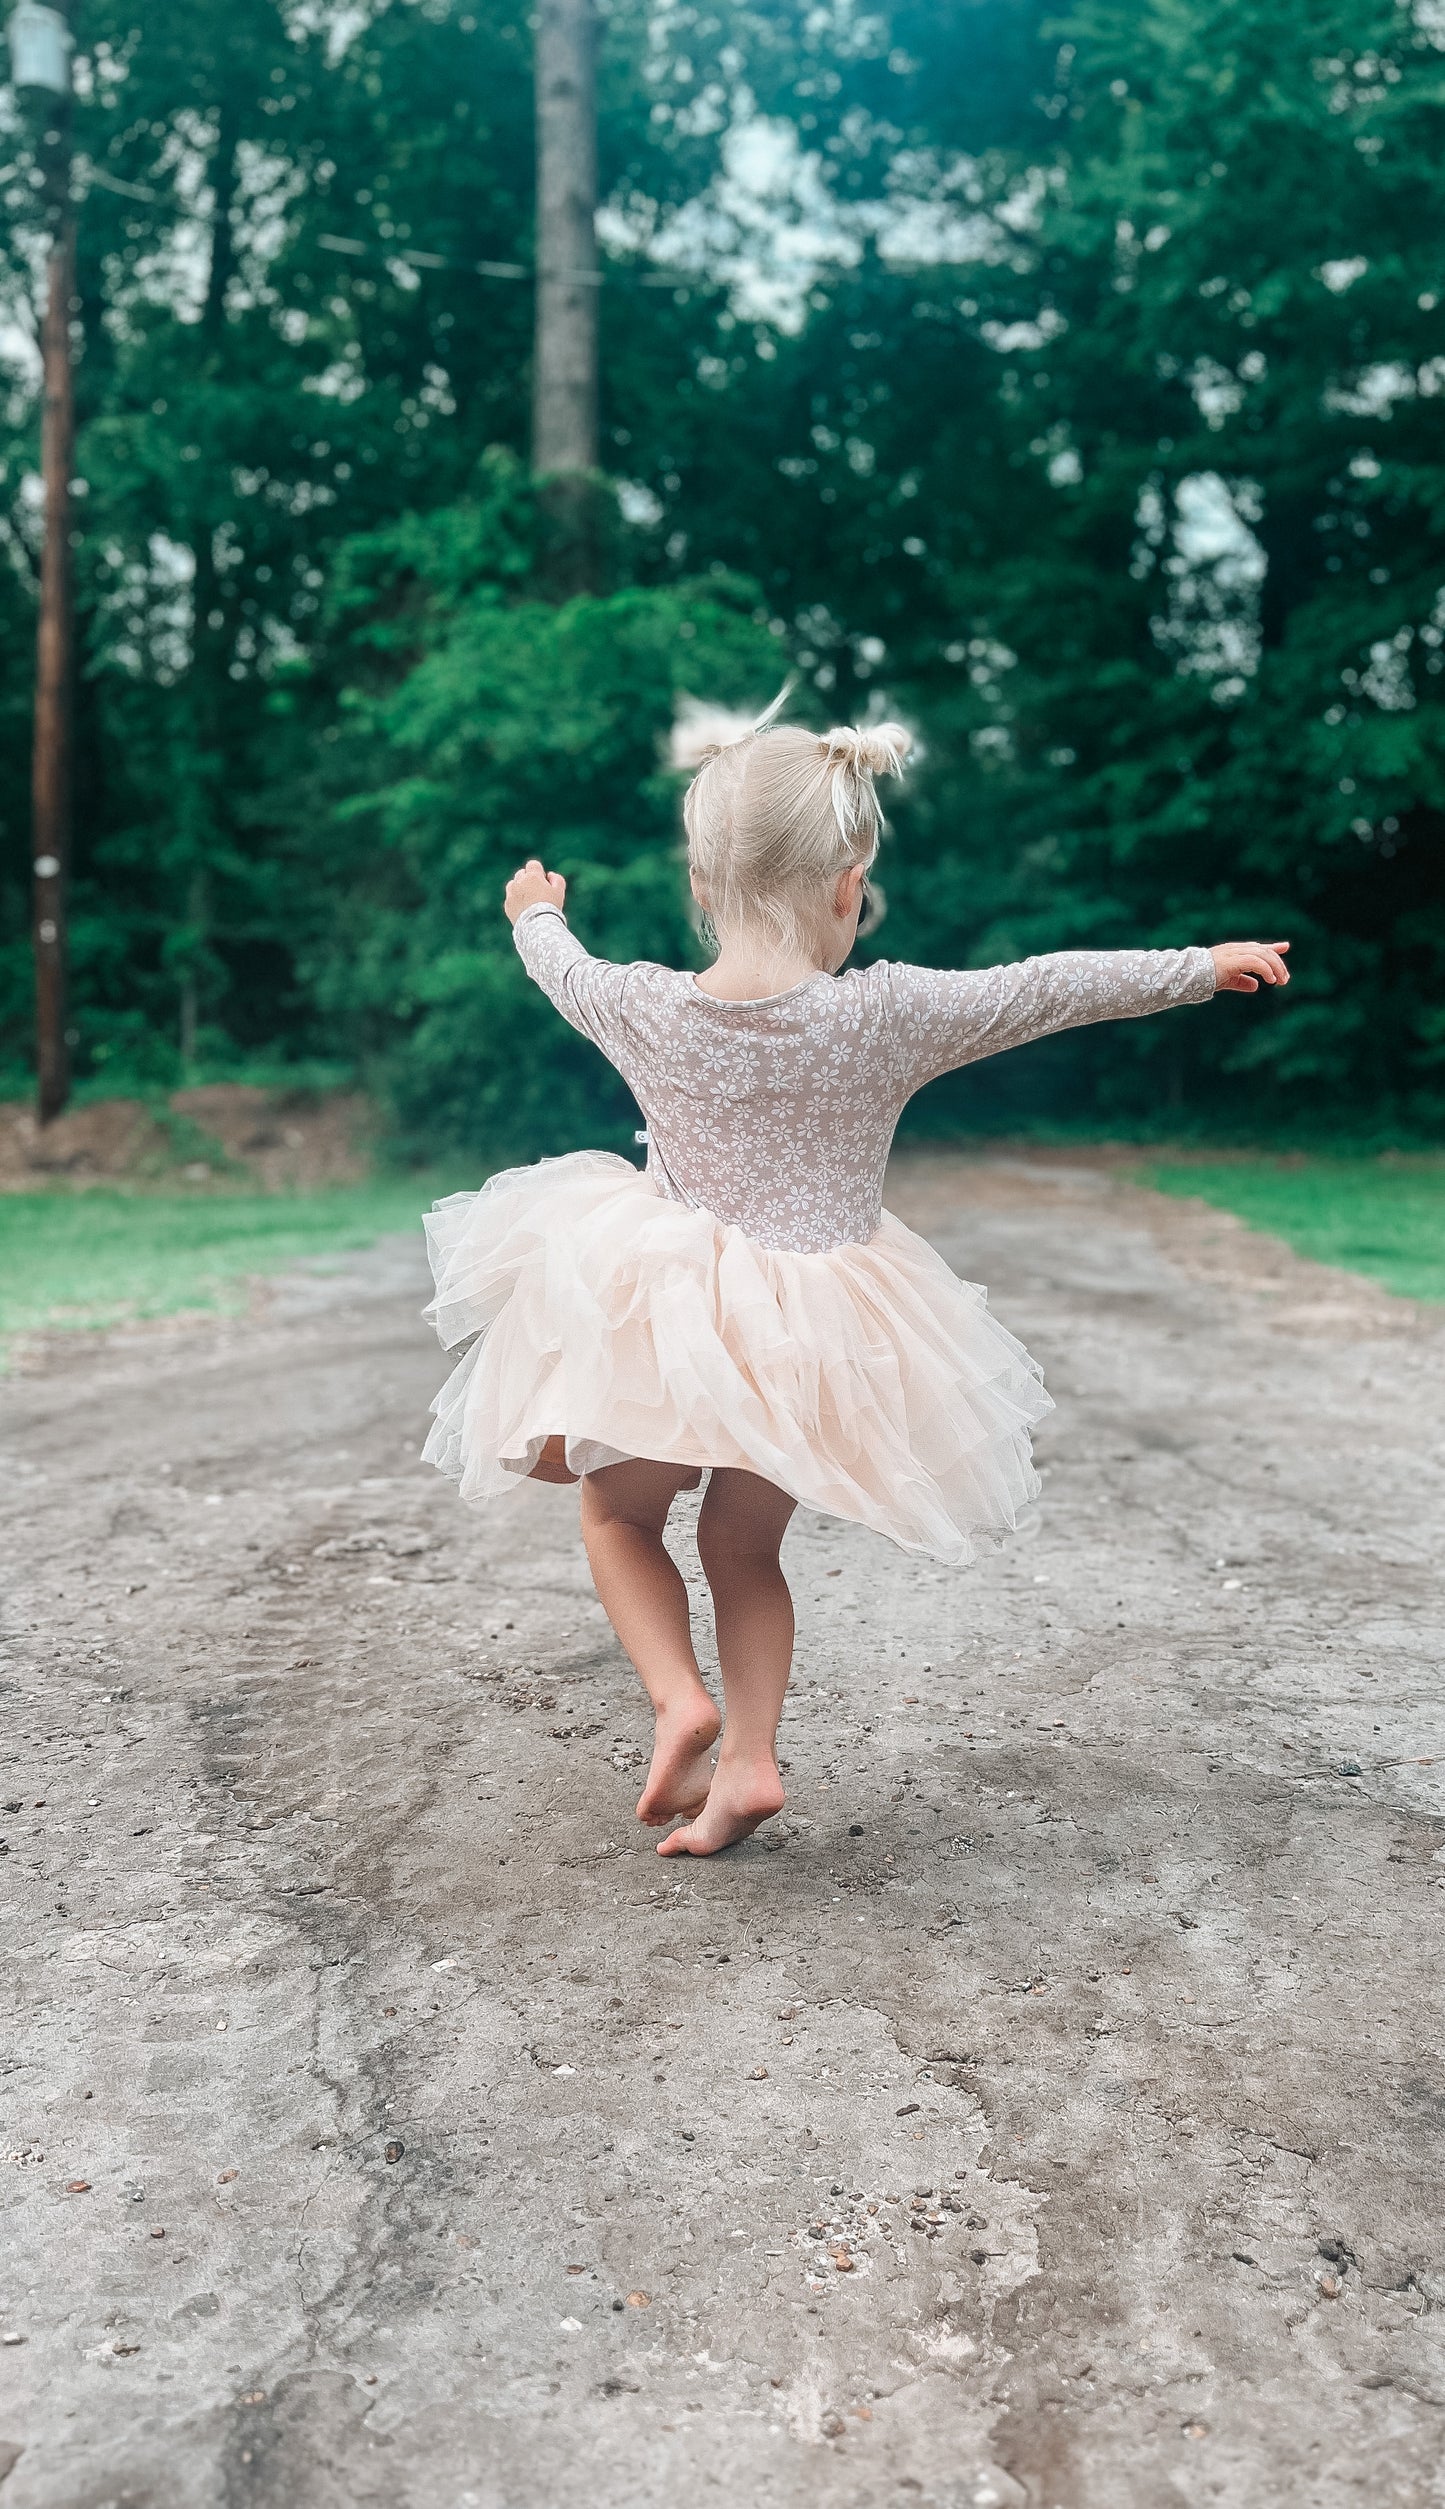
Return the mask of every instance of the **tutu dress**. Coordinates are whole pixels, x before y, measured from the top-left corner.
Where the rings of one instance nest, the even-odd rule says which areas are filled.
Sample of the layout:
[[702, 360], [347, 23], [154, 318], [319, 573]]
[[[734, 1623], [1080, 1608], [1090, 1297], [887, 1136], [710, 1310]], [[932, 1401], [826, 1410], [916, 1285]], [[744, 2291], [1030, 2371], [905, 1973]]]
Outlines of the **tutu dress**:
[[982, 971], [946, 972], [884, 962], [834, 978], [822, 972], [773, 998], [730, 1002], [704, 992], [690, 974], [650, 963], [614, 964], [588, 955], [556, 906], [534, 904], [517, 919], [514, 940], [532, 978], [622, 1074], [648, 1121], [646, 1172], [618, 1155], [585, 1152], [544, 1160], [437, 1203], [426, 1223], [436, 1296], [427, 1311], [447, 1351], [466, 1351], [438, 1397], [425, 1454], [479, 1502], [516, 1487], [555, 1435], [578, 1474], [627, 1458], [748, 1469], [808, 1507], [873, 1528], [906, 1549], [958, 1564], [1009, 1528], [1038, 1489], [1029, 1433], [1052, 1407], [1035, 1361], [989, 1312], [984, 1288], [960, 1280], [931, 1247], [881, 1208], [885, 1162], [907, 1098], [940, 1073], [1066, 1027], [1207, 1000], [1215, 984], [1208, 950], [1067, 952]]

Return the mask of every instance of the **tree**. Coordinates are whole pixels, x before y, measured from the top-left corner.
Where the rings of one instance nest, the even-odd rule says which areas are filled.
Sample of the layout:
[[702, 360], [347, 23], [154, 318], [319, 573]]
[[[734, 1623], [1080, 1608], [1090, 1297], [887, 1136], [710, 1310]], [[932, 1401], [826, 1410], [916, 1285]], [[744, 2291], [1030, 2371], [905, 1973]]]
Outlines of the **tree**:
[[694, 957], [677, 841], [677, 782], [662, 763], [677, 698], [704, 691], [746, 703], [776, 670], [776, 648], [751, 584], [725, 576], [553, 601], [538, 561], [548, 528], [538, 488], [513, 456], [491, 455], [469, 499], [354, 540], [341, 556], [319, 661], [323, 706], [345, 725], [322, 768], [303, 771], [296, 816], [329, 826], [332, 911], [310, 929], [307, 976], [391, 1108], [402, 1138], [420, 1148], [460, 1142], [494, 1155], [531, 1155], [591, 1136], [626, 1144], [637, 1119], [624, 1090], [554, 1017], [524, 977], [501, 913], [502, 890], [517, 860], [534, 851], [562, 872], [592, 945], [615, 956]]
[[600, 517], [597, 510], [599, 280], [596, 237], [597, 183], [596, 0], [541, 0], [535, 22], [536, 207], [536, 317], [533, 380], [532, 460], [557, 530], [550, 570], [556, 589], [562, 594], [596, 584]]
[[[488, 885], [527, 832], [567, 843], [602, 931], [641, 949], [686, 948], [653, 733], [717, 639], [683, 630], [719, 602], [747, 646], [726, 646], [738, 698], [766, 700], [790, 664], [817, 719], [902, 710], [924, 738], [889, 841], [887, 951], [964, 963], [1073, 942], [1173, 941], [1266, 921], [1301, 942], [1299, 979], [1283, 1005], [1057, 1039], [959, 1084], [940, 1115], [1214, 1123], [1245, 1101], [1253, 1120], [1435, 1125], [1445, 1107], [1440, 380], [1441, 43], [1430, 14], [1384, 1], [1079, 0], [1062, 28], [1044, 0], [899, 0], [890, 8], [722, 0], [706, 15], [614, 0], [597, 69], [601, 335], [595, 440], [575, 431], [586, 394], [542, 396], [575, 430], [556, 458], [534, 437], [528, 267], [578, 269], [542, 243], [530, 28], [516, 0], [382, 0], [365, 21], [257, 0], [151, 0], [141, 28], [117, 0], [90, 0], [76, 142], [93, 173], [80, 224], [80, 512], [74, 995], [83, 1075], [174, 1078], [183, 1035], [200, 1065], [236, 1070], [252, 1055], [362, 1057], [416, 1132], [427, 1104], [476, 1141], [482, 1106], [504, 1113], [517, 1073], [466, 1008], [492, 947]], [[24, 784], [24, 664], [0, 675], [0, 1029], [17, 1071], [29, 1027], [25, 833], [4, 797]], [[35, 395], [18, 365], [0, 420], [9, 496], [0, 653], [22, 657], [33, 613]], [[608, 558], [550, 514], [537, 473], [615, 481]], [[7, 311], [29, 303], [33, 171], [17, 144], [0, 243]], [[578, 670], [615, 628], [641, 733], [620, 739], [621, 697], [588, 712]], [[584, 1124], [582, 1064], [553, 1069], [528, 1121]], [[549, 765], [533, 778], [489, 748], [482, 700]], [[509, 636], [539, 682], [527, 695], [500, 668]]]

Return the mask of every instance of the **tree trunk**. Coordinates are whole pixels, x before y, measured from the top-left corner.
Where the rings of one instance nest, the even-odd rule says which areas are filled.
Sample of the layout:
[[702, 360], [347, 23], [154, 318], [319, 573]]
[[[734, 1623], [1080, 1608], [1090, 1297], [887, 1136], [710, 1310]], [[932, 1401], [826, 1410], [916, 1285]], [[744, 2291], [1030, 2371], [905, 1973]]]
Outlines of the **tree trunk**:
[[[195, 1063], [210, 939], [210, 864], [217, 846], [223, 779], [223, 697], [234, 632], [231, 602], [216, 563], [214, 522], [204, 507], [192, 521], [193, 583], [193, 629], [177, 787], [178, 856], [189, 867], [184, 911], [189, 934], [179, 966], [180, 1053], [188, 1079]], [[208, 381], [220, 380], [225, 340], [227, 291], [235, 266], [234, 210], [238, 181], [239, 120], [233, 91], [226, 90], [220, 100], [212, 180], [214, 202], [207, 283], [200, 325], [203, 367]]]
[[66, 211], [49, 259], [42, 339], [44, 374], [42, 460], [45, 506], [33, 727], [32, 799], [34, 954], [36, 979], [38, 1116], [43, 1125], [63, 1111], [69, 1092], [66, 917], [71, 831], [73, 636], [71, 481], [74, 421], [69, 327], [74, 275], [74, 225]]
[[533, 393], [533, 464], [558, 533], [551, 569], [562, 594], [589, 587], [597, 573], [594, 475], [598, 460], [598, 333], [596, 65], [597, 30], [595, 0], [540, 0], [535, 39], [537, 176], [536, 199], [536, 312]]

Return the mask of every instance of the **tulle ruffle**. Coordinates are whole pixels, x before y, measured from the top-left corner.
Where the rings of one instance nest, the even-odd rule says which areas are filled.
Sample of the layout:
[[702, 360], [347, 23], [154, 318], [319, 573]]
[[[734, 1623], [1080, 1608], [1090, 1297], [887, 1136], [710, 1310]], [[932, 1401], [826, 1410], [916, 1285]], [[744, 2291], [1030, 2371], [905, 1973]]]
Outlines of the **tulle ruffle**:
[[962, 1564], [980, 1539], [996, 1541], [1038, 1491], [1029, 1432], [1052, 1407], [1038, 1368], [1018, 1341], [988, 1313], [985, 1290], [960, 1280], [928, 1245], [886, 1212], [872, 1240], [813, 1254], [766, 1247], [705, 1211], [671, 1201], [624, 1158], [583, 1152], [496, 1175], [481, 1191], [440, 1201], [425, 1222], [437, 1294], [427, 1312], [448, 1351], [471, 1345], [438, 1396], [425, 1453], [475, 1503], [516, 1487], [552, 1435], [564, 1437], [569, 1466], [580, 1473], [630, 1457], [752, 1470], [806, 1507], [866, 1525], [908, 1549]]

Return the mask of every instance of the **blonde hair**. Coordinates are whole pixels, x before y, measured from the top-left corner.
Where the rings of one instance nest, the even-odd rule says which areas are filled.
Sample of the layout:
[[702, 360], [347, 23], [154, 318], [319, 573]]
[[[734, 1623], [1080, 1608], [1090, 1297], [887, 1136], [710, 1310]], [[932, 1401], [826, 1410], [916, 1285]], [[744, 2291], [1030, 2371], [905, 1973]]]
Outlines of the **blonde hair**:
[[901, 775], [912, 736], [897, 722], [865, 728], [839, 726], [821, 734], [774, 722], [789, 692], [786, 687], [762, 715], [751, 719], [685, 700], [672, 735], [672, 764], [696, 769], [683, 802], [689, 867], [705, 920], [719, 936], [746, 926], [767, 932], [779, 955], [805, 950], [827, 895], [840, 875], [875, 858], [884, 821], [874, 786], [875, 775]]

